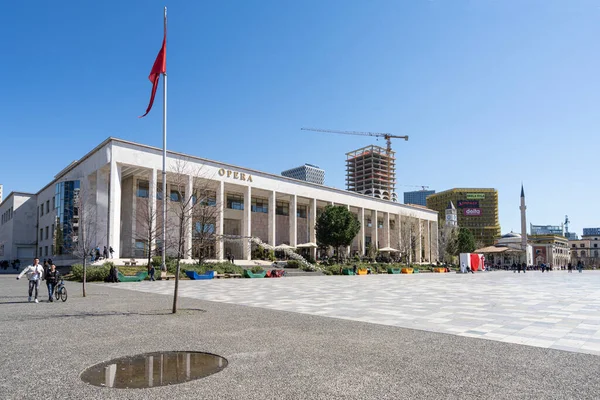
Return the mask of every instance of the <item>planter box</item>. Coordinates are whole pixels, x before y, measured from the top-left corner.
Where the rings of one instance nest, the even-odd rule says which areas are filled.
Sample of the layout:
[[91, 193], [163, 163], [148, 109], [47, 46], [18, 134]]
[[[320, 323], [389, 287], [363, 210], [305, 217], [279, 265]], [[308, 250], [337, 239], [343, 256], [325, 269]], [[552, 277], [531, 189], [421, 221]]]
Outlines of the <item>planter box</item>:
[[119, 270], [118, 275], [118, 280], [121, 282], [140, 282], [144, 280], [148, 275], [148, 272], [144, 271], [138, 272], [136, 275], [132, 276], [127, 276], [123, 275]]
[[414, 270], [412, 269], [414, 268], [402, 268], [401, 271], [402, 274], [412, 274]]
[[347, 268], [343, 268], [342, 271], [342, 275], [354, 275], [354, 273], [352, 269]]
[[368, 271], [367, 269], [357, 269], [357, 275], [367, 275]]
[[185, 271], [186, 275], [192, 280], [206, 280], [213, 279], [215, 275], [215, 271], [208, 271], [204, 274], [198, 274], [197, 272], [193, 271]]
[[401, 269], [399, 268], [388, 268], [387, 271], [388, 274], [399, 274], [401, 273]]
[[435, 268], [434, 267], [433, 272], [438, 273], [445, 273], [446, 271], [446, 269], [444, 268]]
[[249, 278], [264, 278], [266, 275], [266, 271], [264, 271], [260, 273], [253, 273], [249, 270], [245, 269], [244, 272], [244, 277]]

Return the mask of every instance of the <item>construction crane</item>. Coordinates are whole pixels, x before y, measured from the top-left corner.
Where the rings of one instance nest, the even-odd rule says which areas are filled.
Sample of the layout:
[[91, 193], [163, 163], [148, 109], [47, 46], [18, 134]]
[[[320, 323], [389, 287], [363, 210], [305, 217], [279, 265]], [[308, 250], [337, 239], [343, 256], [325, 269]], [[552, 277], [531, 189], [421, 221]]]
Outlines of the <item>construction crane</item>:
[[394, 135], [390, 133], [369, 132], [351, 131], [334, 130], [313, 128], [302, 128], [300, 130], [317, 132], [334, 133], [350, 135], [365, 136], [369, 136], [379, 138], [384, 138], [386, 142], [386, 153], [388, 166], [387, 173], [388, 185], [390, 185], [390, 198], [392, 197], [391, 172], [391, 154], [392, 150], [391, 145], [391, 138], [403, 139], [408, 142], [409, 136], [404, 136]]
[[397, 186], [408, 187], [420, 187], [422, 191], [424, 191], [430, 187], [426, 185], [399, 185]]

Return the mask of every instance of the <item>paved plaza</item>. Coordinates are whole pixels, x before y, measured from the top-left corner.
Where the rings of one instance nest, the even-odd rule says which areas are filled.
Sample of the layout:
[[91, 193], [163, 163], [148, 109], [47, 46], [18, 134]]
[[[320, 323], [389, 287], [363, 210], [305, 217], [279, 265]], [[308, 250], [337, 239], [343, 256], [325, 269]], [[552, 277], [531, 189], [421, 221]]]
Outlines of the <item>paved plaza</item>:
[[[600, 272], [569, 273], [565, 271], [516, 273], [498, 271], [489, 273], [467, 274], [435, 274], [305, 277], [289, 279], [275, 279], [196, 281], [182, 281], [181, 295], [190, 298], [287, 311], [465, 336], [533, 346], [600, 355]], [[116, 287], [162, 294], [172, 293], [172, 282], [117, 283]]]
[[[597, 282], [600, 276], [593, 273], [514, 276], [503, 272], [463, 276], [426, 274], [415, 276], [317, 277], [250, 280], [181, 281], [180, 313], [170, 314], [173, 282], [147, 282], [127, 284], [88, 284], [88, 297], [81, 297], [81, 283], [66, 282], [70, 294], [67, 303], [28, 303], [26, 297], [27, 283], [10, 276], [0, 276], [0, 372], [0, 399], [35, 399], [46, 398], [85, 399], [375, 399], [600, 399], [599, 358], [581, 344], [577, 352], [461, 336], [482, 335], [484, 324], [496, 331], [494, 325], [517, 326], [516, 321], [528, 322], [530, 329], [544, 328], [539, 335], [514, 334], [509, 336], [532, 337], [569, 328], [563, 337], [586, 336], [585, 343], [594, 344], [593, 319], [586, 316], [598, 305]], [[130, 390], [93, 387], [78, 378], [85, 368], [110, 359], [156, 351], [204, 351], [224, 356], [230, 364], [222, 371], [206, 378], [177, 385]], [[442, 327], [468, 327], [472, 332], [437, 333]]]

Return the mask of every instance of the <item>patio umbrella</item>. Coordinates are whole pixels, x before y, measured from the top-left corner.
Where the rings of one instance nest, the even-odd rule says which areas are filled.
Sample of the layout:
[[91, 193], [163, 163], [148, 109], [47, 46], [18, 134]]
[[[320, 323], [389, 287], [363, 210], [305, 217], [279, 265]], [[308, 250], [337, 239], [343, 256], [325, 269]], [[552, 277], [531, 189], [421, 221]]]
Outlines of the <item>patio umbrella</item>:
[[381, 252], [398, 252], [398, 250], [390, 247], [385, 247], [378, 250]]
[[300, 244], [295, 247], [299, 248], [318, 248], [318, 245], [312, 242], [307, 242], [309, 243]]

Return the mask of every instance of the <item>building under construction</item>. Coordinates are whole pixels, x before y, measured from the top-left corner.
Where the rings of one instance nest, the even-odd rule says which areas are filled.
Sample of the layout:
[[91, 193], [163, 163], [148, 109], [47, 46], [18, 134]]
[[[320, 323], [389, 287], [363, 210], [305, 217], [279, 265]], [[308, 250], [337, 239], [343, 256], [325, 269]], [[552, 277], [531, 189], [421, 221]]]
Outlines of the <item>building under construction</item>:
[[346, 182], [347, 190], [387, 200], [397, 201], [395, 190], [395, 152], [375, 145], [371, 145], [346, 153]]

